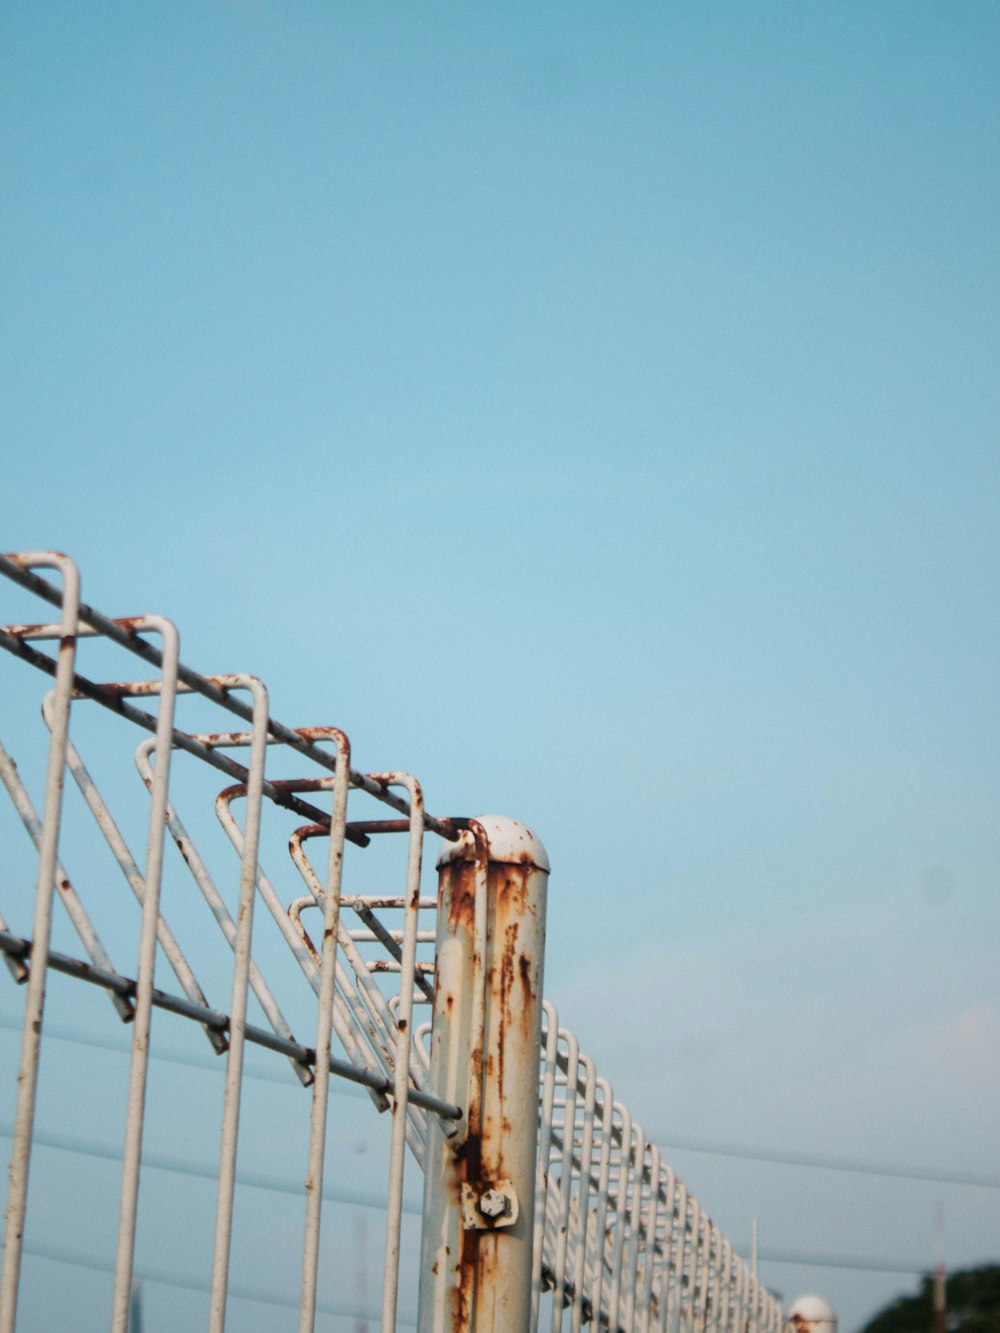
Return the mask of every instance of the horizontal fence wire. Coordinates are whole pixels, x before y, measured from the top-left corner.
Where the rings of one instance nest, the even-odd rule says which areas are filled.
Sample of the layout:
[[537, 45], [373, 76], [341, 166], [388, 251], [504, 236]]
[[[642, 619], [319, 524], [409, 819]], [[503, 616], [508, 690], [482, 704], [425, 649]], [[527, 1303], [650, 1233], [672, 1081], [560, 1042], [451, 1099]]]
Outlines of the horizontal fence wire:
[[[364, 773], [353, 767], [347, 734], [333, 727], [292, 728], [272, 718], [267, 688], [254, 675], [199, 673], [181, 662], [178, 631], [162, 616], [109, 617], [83, 602], [74, 562], [56, 552], [0, 556], [0, 573], [60, 613], [58, 620], [0, 626], [0, 649], [51, 678], [39, 729], [46, 755], [43, 799], [37, 806], [14, 756], [0, 745], [0, 780], [36, 857], [34, 895], [20, 894], [14, 924], [0, 914], [0, 957], [26, 993], [6, 1218], [0, 1333], [15, 1329], [22, 1255], [64, 1252], [24, 1238], [37, 1099], [47, 975], [55, 972], [106, 991], [118, 1019], [132, 1027], [132, 1050], [119, 1160], [122, 1164], [114, 1262], [91, 1265], [112, 1272], [111, 1328], [127, 1333], [136, 1278], [160, 1279], [136, 1260], [140, 1169], [156, 1160], [143, 1149], [153, 1010], [168, 1012], [197, 1024], [225, 1071], [210, 1272], [186, 1284], [208, 1296], [208, 1328], [226, 1327], [227, 1298], [247, 1289], [230, 1275], [236, 1185], [249, 1177], [237, 1167], [246, 1044], [274, 1052], [309, 1103], [298, 1295], [299, 1329], [312, 1329], [317, 1313], [346, 1308], [321, 1297], [321, 1207], [338, 1193], [326, 1178], [330, 1076], [360, 1085], [391, 1122], [382, 1201], [382, 1333], [412, 1320], [398, 1315], [406, 1156], [422, 1166], [429, 1116], [457, 1127], [466, 1111], [431, 1087], [428, 1025], [415, 1023], [416, 1008], [433, 998], [436, 898], [421, 893], [425, 834], [454, 842], [471, 821], [429, 814], [417, 779], [400, 772]], [[539, 1054], [539, 1142], [534, 1239], [532, 1328], [601, 1328], [618, 1333], [714, 1329], [734, 1333], [778, 1333], [781, 1308], [703, 1212], [547, 1005]], [[387, 841], [396, 847], [393, 887], [369, 891], [349, 882], [345, 856]], [[81, 670], [81, 659], [98, 649], [142, 664], [142, 679], [95, 679]], [[109, 726], [93, 720], [111, 713], [143, 733], [125, 768], [111, 768]], [[125, 947], [116, 917], [107, 926], [106, 906], [121, 879], [138, 915], [137, 934]], [[179, 718], [189, 696], [238, 720], [216, 730], [181, 728]], [[96, 876], [91, 851], [75, 860], [83, 817], [106, 857]], [[182, 907], [161, 895], [167, 863], [188, 885]], [[62, 903], [57, 929], [76, 938], [79, 955], [52, 947], [54, 902]], [[189, 760], [228, 782], [221, 791], [193, 777]], [[157, 965], [169, 967], [174, 985], [153, 984]], [[285, 845], [279, 874], [269, 864], [278, 840]], [[137, 825], [135, 791], [142, 793], [143, 825]], [[203, 905], [196, 932], [188, 902]], [[270, 947], [258, 942], [266, 924]]]

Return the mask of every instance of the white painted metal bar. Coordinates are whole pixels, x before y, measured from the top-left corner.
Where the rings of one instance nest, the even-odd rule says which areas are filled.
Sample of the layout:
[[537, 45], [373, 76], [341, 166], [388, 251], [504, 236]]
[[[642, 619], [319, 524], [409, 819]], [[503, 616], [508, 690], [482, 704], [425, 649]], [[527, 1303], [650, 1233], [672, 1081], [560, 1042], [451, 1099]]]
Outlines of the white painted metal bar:
[[[575, 1124], [579, 1055], [579, 1045], [573, 1034], [566, 1034], [567, 1054], [567, 1065], [561, 1127], [562, 1151], [559, 1164], [558, 1191], [559, 1202], [553, 1272], [556, 1288], [566, 1288], [566, 1262], [571, 1216]], [[558, 1333], [562, 1327], [564, 1306], [562, 1300], [553, 1300], [552, 1305], [552, 1333]]]
[[[318, 953], [297, 929], [291, 917], [284, 907], [271, 881], [258, 863], [258, 891], [310, 985], [318, 996], [320, 987], [320, 969], [314, 960]], [[334, 1027], [350, 1058], [374, 1077], [380, 1070], [380, 1063], [368, 1041], [377, 1043], [378, 1039], [368, 1027], [363, 1028], [353, 1021], [351, 1012], [339, 995], [335, 994], [334, 1007]], [[216, 799], [216, 812], [223, 827], [240, 857], [244, 855], [244, 837], [231, 813], [231, 801], [244, 793], [241, 786], [222, 791]], [[352, 990], [345, 976], [337, 976], [341, 990]], [[376, 1093], [376, 1104], [382, 1109], [389, 1104], [385, 1098]]]
[[[373, 1051], [378, 1055], [386, 1071], [392, 1074], [394, 1067], [392, 1052], [395, 1041], [396, 1021], [384, 996], [375, 984], [372, 975], [373, 967], [364, 958], [358, 948], [357, 934], [347, 927], [341, 914], [338, 929], [339, 944], [350, 970], [338, 967], [338, 987], [358, 1024], [367, 1035]], [[316, 902], [323, 900], [319, 878], [305, 851], [304, 841], [327, 832], [314, 826], [309, 826], [294, 831], [289, 840], [289, 849], [293, 860]], [[421, 1083], [426, 1085], [428, 1070], [422, 1052], [415, 1050], [412, 1055]], [[342, 895], [342, 906], [350, 906], [357, 910], [367, 906], [369, 898], [356, 895]], [[371, 901], [390, 907], [405, 907], [405, 898], [387, 898], [382, 897]], [[421, 1144], [424, 1136], [422, 1118], [416, 1125]], [[370, 932], [382, 943], [389, 932]], [[302, 900], [298, 900], [288, 909], [295, 919], [295, 909]], [[352, 974], [357, 987], [350, 982]]]
[[420, 895], [423, 835], [423, 795], [419, 783], [411, 775], [400, 773], [385, 773], [372, 776], [384, 786], [402, 786], [408, 793], [411, 812], [408, 846], [405, 912], [398, 1010], [396, 1020], [396, 1036], [393, 1098], [381, 1326], [382, 1333], [393, 1333], [396, 1321], [405, 1152], [412, 1044], [411, 1035]]
[[604, 1286], [607, 1269], [605, 1250], [610, 1196], [610, 1181], [615, 1114], [615, 1102], [610, 1084], [604, 1079], [598, 1079], [598, 1086], [601, 1096], [602, 1111], [601, 1130], [601, 1151], [598, 1180], [598, 1206], [595, 1217], [595, 1232], [594, 1279], [590, 1306], [598, 1319], [603, 1308]]
[[709, 1320], [718, 1327], [722, 1327], [721, 1312], [721, 1299], [723, 1276], [723, 1236], [718, 1227], [712, 1222], [711, 1227], [712, 1236], [711, 1263], [709, 1277], [708, 1299], [707, 1303]]
[[675, 1290], [676, 1299], [671, 1326], [672, 1333], [681, 1329], [684, 1322], [690, 1323], [689, 1317], [691, 1288], [690, 1275], [692, 1264], [689, 1236], [688, 1213], [689, 1199], [688, 1192], [683, 1182], [679, 1182], [677, 1209], [675, 1224], [676, 1285]]
[[[115, 821], [72, 740], [67, 740], [67, 766], [130, 889], [141, 904], [145, 893], [145, 880]], [[156, 922], [157, 939], [184, 992], [194, 1003], [207, 1004], [206, 998], [161, 911]], [[52, 698], [51, 693], [43, 703], [43, 716], [50, 725]], [[216, 1051], [225, 1050], [225, 1040], [220, 1041], [219, 1034], [209, 1033]], [[95, 966], [110, 968], [110, 964], [94, 958]], [[155, 738], [149, 742], [151, 752], [158, 743]], [[154, 784], [151, 777], [149, 789], [152, 796]]]
[[719, 1241], [719, 1261], [716, 1296], [719, 1327], [724, 1330], [728, 1329], [730, 1324], [730, 1303], [732, 1272], [732, 1248], [730, 1242], [720, 1234]]
[[580, 1333], [584, 1317], [587, 1249], [590, 1231], [589, 1205], [592, 1180], [597, 1081], [593, 1062], [587, 1056], [580, 1056], [579, 1063], [583, 1071], [583, 1115], [577, 1207], [577, 1230], [572, 1277], [573, 1291], [571, 1318], [572, 1333]]
[[623, 1273], [624, 1310], [630, 1326], [636, 1327], [636, 1311], [637, 1279], [641, 1238], [642, 1214], [643, 1177], [646, 1142], [641, 1126], [633, 1121], [632, 1132], [632, 1146], [629, 1154], [630, 1190], [626, 1196], [628, 1244], [625, 1251]]
[[658, 1333], [665, 1333], [670, 1326], [671, 1309], [677, 1298], [677, 1276], [674, 1243], [675, 1226], [677, 1213], [677, 1181], [670, 1164], [663, 1162], [661, 1174], [661, 1186], [663, 1190], [664, 1206], [661, 1216], [662, 1222], [658, 1235], [663, 1257], [657, 1326]]
[[533, 1236], [531, 1329], [536, 1329], [539, 1323], [541, 1293], [546, 1274], [546, 1250], [548, 1207], [550, 1195], [550, 1160], [557, 1065], [557, 1053], [560, 1033], [555, 1007], [543, 1001], [543, 1029], [544, 1045], [541, 1076], [541, 1099], [538, 1154], [539, 1163]]
[[[56, 886], [60, 898], [88, 956], [96, 967], [110, 971], [114, 970], [112, 962], [62, 863], [56, 859]], [[37, 851], [41, 850], [44, 825], [20, 779], [15, 763], [0, 743], [0, 777], [23, 824]], [[123, 1021], [131, 1021], [134, 1011], [131, 1001], [123, 997], [112, 995], [112, 1000]], [[27, 969], [12, 958], [7, 960], [16, 979], [20, 981], [27, 977]], [[67, 756], [72, 749], [72, 742], [67, 738], [66, 746]], [[49, 708], [46, 721], [51, 724], [54, 719]], [[47, 705], [52, 699], [52, 693], [46, 699]], [[15, 969], [22, 969], [21, 977]]]
[[[131, 997], [136, 993], [136, 981], [119, 974], [102, 972], [86, 962], [49, 950], [49, 969], [108, 990], [120, 996]], [[185, 998], [154, 989], [151, 1001], [154, 1007], [214, 1028], [220, 1032], [229, 1032], [230, 1017], [220, 1011], [193, 1004]], [[267, 1030], [247, 1024], [245, 1028], [246, 1040], [264, 1049], [270, 1050], [307, 1066], [314, 1062], [314, 1051], [297, 1043], [284, 1039]], [[384, 1076], [374, 1075], [347, 1062], [330, 1057], [330, 1073], [382, 1094], [391, 1092], [391, 1084]], [[446, 1121], [461, 1120], [461, 1108], [418, 1089], [412, 1089], [408, 1100]], [[15, 959], [28, 959], [32, 942], [0, 928], [0, 951]]]
[[641, 1240], [641, 1252], [636, 1279], [642, 1284], [637, 1291], [637, 1313], [636, 1320], [639, 1333], [647, 1333], [653, 1310], [653, 1283], [656, 1264], [656, 1250], [661, 1194], [660, 1186], [661, 1178], [659, 1151], [654, 1144], [646, 1144], [648, 1164], [644, 1166], [642, 1194], [643, 1222]]
[[31, 552], [7, 559], [18, 574], [26, 574], [38, 567], [56, 568], [62, 576], [60, 635], [56, 674], [54, 723], [49, 745], [42, 836], [38, 860], [32, 945], [26, 989], [25, 1008], [5, 1227], [2, 1275], [0, 1279], [0, 1333], [14, 1333], [17, 1305], [40, 1050], [63, 787], [65, 751], [68, 730], [76, 646], [76, 632], [80, 599], [80, 578], [75, 564], [61, 553]]
[[691, 1233], [692, 1237], [691, 1302], [690, 1306], [692, 1325], [696, 1329], [701, 1322], [704, 1306], [704, 1286], [706, 1259], [704, 1244], [704, 1219], [700, 1203], [692, 1196], [689, 1200]]
[[209, 1320], [209, 1333], [224, 1333], [231, 1240], [234, 1192], [254, 906], [257, 884], [258, 853], [268, 732], [268, 697], [266, 687], [255, 676], [235, 675], [224, 679], [226, 689], [248, 689], [253, 701], [253, 723], [249, 777], [246, 787], [246, 814], [239, 894], [223, 1116]]
[[[753, 1276], [631, 1117], [626, 1107], [614, 1101], [609, 1084], [595, 1077], [591, 1145], [584, 1147], [588, 1115], [572, 1126], [566, 1107], [571, 1098], [570, 1045], [551, 1006], [547, 1006], [545, 1046], [540, 1083], [540, 1116], [535, 1278], [536, 1290], [552, 1287], [554, 1305], [581, 1303], [580, 1324], [588, 1318], [617, 1333], [690, 1333], [729, 1328], [744, 1333], [759, 1309], [759, 1333], [781, 1333], [780, 1304]], [[563, 1179], [566, 1137], [573, 1133], [571, 1169], [577, 1179], [567, 1218]], [[583, 1280], [578, 1282], [579, 1263], [570, 1263], [575, 1243], [583, 1249]], [[580, 1054], [576, 1097], [579, 1104], [586, 1057]], [[565, 1265], [559, 1256], [563, 1226], [569, 1226]], [[560, 1327], [558, 1309], [549, 1316], [553, 1328]]]
[[[358, 956], [357, 967], [353, 973], [337, 959], [333, 1017], [334, 1027], [347, 1049], [355, 1053], [353, 1058], [379, 1065], [387, 1072], [391, 1084], [392, 1060], [390, 1052], [393, 1032], [390, 1006], [381, 993], [374, 990], [372, 975], [374, 965]], [[312, 964], [311, 970], [305, 969], [318, 995], [322, 955], [302, 921], [302, 911], [322, 907], [323, 897], [304, 895], [292, 901], [287, 908], [287, 917], [298, 934]], [[355, 963], [354, 956], [345, 945], [345, 936], [341, 922], [340, 945], [352, 967]], [[385, 1110], [389, 1104], [388, 1099], [378, 1102], [379, 1110]], [[262, 874], [261, 885], [269, 883]], [[358, 986], [352, 983], [352, 975]]]
[[161, 617], [149, 616], [134, 622], [135, 632], [156, 632], [162, 640], [162, 685], [156, 731], [156, 771], [151, 795], [143, 895], [135, 1007], [120, 1200], [118, 1239], [111, 1325], [113, 1333], [128, 1333], [129, 1307], [132, 1293], [136, 1219], [149, 1052], [149, 1048], [164, 842], [165, 820], [179, 657], [179, 637], [173, 623]]
[[610, 1284], [608, 1310], [612, 1327], [617, 1327], [620, 1316], [625, 1237], [627, 1221], [627, 1206], [631, 1173], [632, 1119], [628, 1109], [616, 1102], [615, 1109], [617, 1123], [614, 1127], [618, 1153], [617, 1162], [613, 1157], [612, 1178], [615, 1182], [613, 1197], [614, 1203], [614, 1240], [610, 1263]]
[[340, 902], [343, 872], [344, 840], [350, 782], [350, 743], [342, 732], [330, 728], [325, 739], [334, 741], [337, 758], [337, 771], [334, 780], [329, 852], [324, 901], [322, 958], [317, 1013], [317, 1071], [312, 1090], [309, 1153], [306, 1181], [306, 1206], [299, 1328], [301, 1333], [311, 1333], [315, 1319], [321, 1210], [325, 1160], [329, 1082], [328, 1071], [334, 1010]]
[[[166, 811], [167, 828], [185, 863], [230, 947], [234, 949], [236, 940], [236, 925], [195, 844], [188, 834], [172, 803], [168, 801]], [[294, 1042], [294, 1036], [259, 968], [251, 958], [250, 973], [250, 984], [275, 1032], [286, 1040]], [[149, 757], [155, 742], [143, 741], [135, 753], [136, 766], [145, 785], [151, 788], [153, 772]], [[293, 1067], [300, 1080], [307, 1086], [311, 1083], [311, 1074], [300, 1062], [292, 1061]], [[227, 1048], [228, 1042], [224, 1034], [214, 1033], [210, 1040], [220, 1053]]]

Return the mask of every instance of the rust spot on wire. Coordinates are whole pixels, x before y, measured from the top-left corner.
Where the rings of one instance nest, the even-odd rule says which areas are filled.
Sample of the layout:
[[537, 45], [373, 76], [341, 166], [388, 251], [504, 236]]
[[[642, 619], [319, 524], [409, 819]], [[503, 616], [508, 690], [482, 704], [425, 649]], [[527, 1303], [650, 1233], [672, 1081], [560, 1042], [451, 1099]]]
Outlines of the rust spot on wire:
[[295, 728], [296, 732], [302, 739], [312, 742], [319, 740], [340, 740], [344, 745], [348, 744], [348, 739], [345, 733], [335, 728], [319, 726], [320, 727], [309, 727]]
[[145, 616], [132, 616], [128, 617], [116, 617], [114, 623], [126, 632], [134, 635], [142, 624], [149, 619]]

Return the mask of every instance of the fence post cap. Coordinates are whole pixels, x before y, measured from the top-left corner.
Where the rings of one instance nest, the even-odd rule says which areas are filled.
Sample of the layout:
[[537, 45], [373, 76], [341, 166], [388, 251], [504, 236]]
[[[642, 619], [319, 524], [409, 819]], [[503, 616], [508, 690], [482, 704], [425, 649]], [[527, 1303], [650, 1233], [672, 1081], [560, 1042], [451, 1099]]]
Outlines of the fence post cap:
[[[506, 816], [490, 814], [475, 817], [471, 822], [483, 829], [489, 846], [489, 860], [494, 863], [528, 865], [540, 871], [549, 873], [550, 865], [544, 845], [533, 831], [520, 821]], [[471, 834], [465, 832], [460, 839], [443, 847], [437, 862], [438, 869], [454, 861], [474, 860], [474, 844]]]

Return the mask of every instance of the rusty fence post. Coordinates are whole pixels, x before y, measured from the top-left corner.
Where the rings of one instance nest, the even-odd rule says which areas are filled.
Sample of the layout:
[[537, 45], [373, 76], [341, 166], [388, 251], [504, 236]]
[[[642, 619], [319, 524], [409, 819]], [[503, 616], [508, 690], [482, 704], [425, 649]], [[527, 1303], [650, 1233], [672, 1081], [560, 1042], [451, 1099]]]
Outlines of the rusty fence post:
[[440, 858], [436, 974], [431, 1041], [431, 1086], [434, 1094], [464, 1108], [459, 1123], [429, 1117], [426, 1153], [418, 1333], [527, 1333], [530, 1323], [546, 892], [549, 866], [543, 845], [525, 825], [506, 817], [484, 816], [472, 821], [459, 842], [447, 847]]

